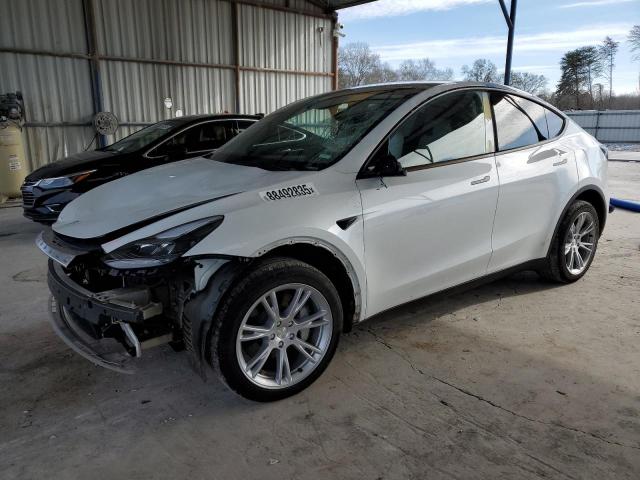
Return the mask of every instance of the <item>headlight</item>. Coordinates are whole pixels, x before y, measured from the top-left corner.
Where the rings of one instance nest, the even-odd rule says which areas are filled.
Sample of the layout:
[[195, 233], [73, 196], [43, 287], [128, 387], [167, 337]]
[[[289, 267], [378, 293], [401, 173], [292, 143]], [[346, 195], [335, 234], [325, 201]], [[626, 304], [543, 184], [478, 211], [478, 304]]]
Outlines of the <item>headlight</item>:
[[38, 186], [40, 188], [45, 190], [50, 189], [64, 188], [70, 186], [83, 180], [97, 170], [91, 170], [67, 176], [49, 178], [43, 179], [38, 181], [34, 186]]
[[159, 233], [152, 237], [134, 241], [115, 250], [103, 258], [104, 263], [114, 268], [121, 269], [133, 269], [155, 267], [167, 264], [177, 259], [219, 226], [223, 220], [224, 216], [214, 216], [188, 223]]

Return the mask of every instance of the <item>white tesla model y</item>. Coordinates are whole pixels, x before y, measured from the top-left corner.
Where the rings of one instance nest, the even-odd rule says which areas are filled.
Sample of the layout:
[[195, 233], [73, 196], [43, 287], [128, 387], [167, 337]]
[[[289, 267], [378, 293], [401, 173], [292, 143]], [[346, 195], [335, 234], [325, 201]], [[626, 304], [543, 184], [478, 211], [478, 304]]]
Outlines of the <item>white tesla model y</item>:
[[261, 120], [212, 155], [157, 167], [102, 185], [68, 204], [51, 230], [38, 238], [39, 247], [51, 258], [48, 279], [52, 295], [52, 326], [74, 350], [98, 364], [128, 372], [146, 348], [163, 343], [186, 348], [195, 366], [204, 376], [211, 365], [231, 388], [248, 398], [264, 401], [282, 398], [306, 388], [322, 373], [334, 354], [340, 333], [377, 313], [444, 289], [516, 269], [535, 269], [544, 277], [564, 283], [578, 280], [590, 267], [608, 212], [606, 149], [553, 106], [516, 89], [492, 84], [468, 83], [413, 83], [367, 86], [328, 93], [290, 104]]

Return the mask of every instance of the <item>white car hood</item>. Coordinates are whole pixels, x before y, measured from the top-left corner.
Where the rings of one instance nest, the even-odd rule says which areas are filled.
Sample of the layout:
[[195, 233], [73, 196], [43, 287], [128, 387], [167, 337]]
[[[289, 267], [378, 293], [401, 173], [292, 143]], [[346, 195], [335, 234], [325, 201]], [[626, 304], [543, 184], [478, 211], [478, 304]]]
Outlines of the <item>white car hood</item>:
[[117, 230], [145, 220], [193, 205], [230, 195], [251, 190], [255, 190], [299, 176], [303, 172], [281, 171], [269, 171], [257, 168], [223, 163], [199, 157], [194, 159], [171, 163], [136, 173], [98, 187], [80, 196], [65, 207], [53, 227], [54, 232], [71, 237], [84, 239], [100, 237]]

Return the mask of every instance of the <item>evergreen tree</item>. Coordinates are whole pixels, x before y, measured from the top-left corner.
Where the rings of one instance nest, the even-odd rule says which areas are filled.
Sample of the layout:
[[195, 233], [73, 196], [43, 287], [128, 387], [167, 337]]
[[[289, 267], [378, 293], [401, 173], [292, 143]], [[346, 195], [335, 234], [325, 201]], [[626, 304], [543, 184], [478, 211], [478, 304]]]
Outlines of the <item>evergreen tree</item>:
[[561, 70], [561, 77], [557, 86], [556, 93], [557, 97], [566, 96], [571, 96], [575, 98], [575, 108], [580, 110], [580, 96], [588, 81], [588, 77], [585, 65], [584, 51], [581, 49], [577, 49], [565, 53], [560, 62]]

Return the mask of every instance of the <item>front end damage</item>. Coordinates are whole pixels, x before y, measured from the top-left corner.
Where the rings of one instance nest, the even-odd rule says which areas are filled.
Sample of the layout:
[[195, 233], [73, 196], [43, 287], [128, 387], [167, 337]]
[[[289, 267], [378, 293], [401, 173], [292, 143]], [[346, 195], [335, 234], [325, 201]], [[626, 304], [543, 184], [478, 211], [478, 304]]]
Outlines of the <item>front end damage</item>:
[[[54, 234], [50, 234], [41, 240], [56, 250], [58, 259], [49, 261], [48, 282], [51, 293], [50, 316], [53, 328], [69, 347], [95, 364], [124, 373], [135, 373], [135, 359], [141, 357], [148, 348], [168, 344], [176, 350], [186, 349], [195, 370], [205, 378], [208, 359], [208, 335], [216, 304], [223, 294], [246, 264], [242, 259], [180, 259], [162, 267], [124, 270], [113, 268], [102, 262], [102, 249], [71, 246]], [[73, 258], [66, 266], [60, 262], [60, 256], [71, 251]]]

